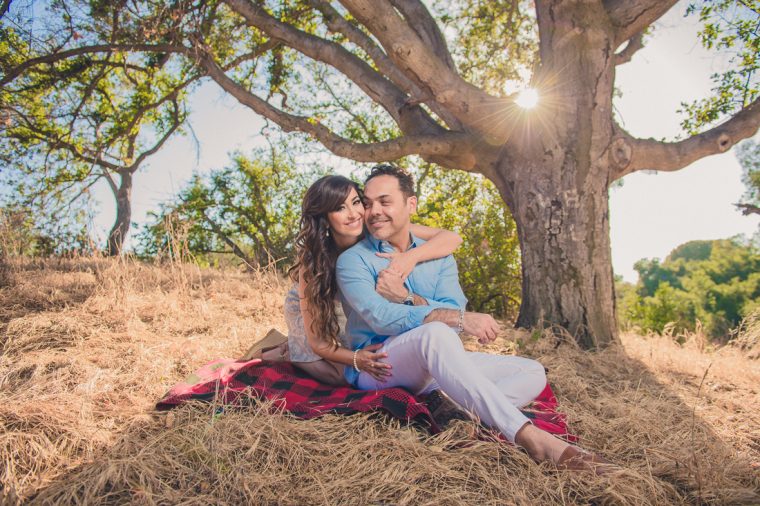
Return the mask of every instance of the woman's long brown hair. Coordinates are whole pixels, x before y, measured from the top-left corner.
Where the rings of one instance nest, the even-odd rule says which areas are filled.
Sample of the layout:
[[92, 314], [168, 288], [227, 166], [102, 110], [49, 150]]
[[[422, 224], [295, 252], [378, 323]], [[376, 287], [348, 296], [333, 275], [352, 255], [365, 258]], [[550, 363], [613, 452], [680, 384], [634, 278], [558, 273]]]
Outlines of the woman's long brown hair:
[[339, 251], [329, 230], [328, 213], [338, 210], [353, 188], [361, 196], [360, 188], [356, 183], [342, 176], [329, 175], [321, 178], [311, 185], [304, 196], [299, 234], [296, 239], [297, 257], [296, 262], [289, 271], [290, 278], [297, 282], [301, 273], [304, 277], [305, 297], [312, 317], [311, 330], [317, 337], [331, 343], [337, 347], [340, 328], [335, 309], [335, 301], [338, 291], [335, 273], [335, 267]]

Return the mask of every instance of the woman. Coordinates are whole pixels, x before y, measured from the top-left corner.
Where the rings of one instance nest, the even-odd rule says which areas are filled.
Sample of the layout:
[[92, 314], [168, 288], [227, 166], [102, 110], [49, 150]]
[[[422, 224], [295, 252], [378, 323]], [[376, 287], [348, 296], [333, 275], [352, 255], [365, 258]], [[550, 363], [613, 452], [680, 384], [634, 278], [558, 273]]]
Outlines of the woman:
[[[342, 345], [342, 330], [345, 326], [340, 305], [335, 302], [338, 292], [335, 276], [335, 263], [339, 254], [358, 242], [364, 234], [364, 210], [359, 185], [343, 176], [329, 175], [320, 179], [307, 190], [302, 206], [301, 229], [296, 240], [298, 252], [297, 261], [289, 272], [296, 284], [286, 297], [285, 312], [288, 329], [288, 352], [290, 361], [320, 381], [332, 385], [346, 385], [342, 366], [353, 366], [354, 353]], [[412, 233], [429, 242], [403, 253], [385, 253], [377, 255], [390, 259], [389, 268], [405, 278], [419, 262], [449, 255], [463, 242], [456, 233], [413, 224]], [[377, 353], [379, 345], [368, 347], [356, 353], [357, 364], [364, 370], [372, 370], [376, 379], [383, 379], [391, 374], [389, 365], [378, 361], [386, 355]]]

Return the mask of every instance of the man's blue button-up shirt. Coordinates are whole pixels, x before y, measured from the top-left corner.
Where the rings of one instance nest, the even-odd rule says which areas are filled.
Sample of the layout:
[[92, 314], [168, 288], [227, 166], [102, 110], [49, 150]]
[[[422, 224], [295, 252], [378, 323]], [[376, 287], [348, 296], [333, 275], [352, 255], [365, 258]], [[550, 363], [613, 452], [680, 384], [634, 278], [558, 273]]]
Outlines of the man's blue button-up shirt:
[[[352, 350], [361, 349], [369, 345], [383, 342], [388, 338], [420, 326], [431, 311], [437, 308], [464, 309], [467, 301], [459, 283], [457, 267], [453, 256], [427, 261], [417, 265], [405, 282], [405, 286], [414, 293], [425, 298], [429, 305], [423, 306], [412, 306], [390, 302], [375, 291], [379, 272], [388, 267], [390, 260], [376, 256], [376, 252], [391, 252], [395, 251], [389, 243], [378, 240], [368, 234], [363, 240], [341, 254], [337, 261], [336, 272], [343, 308], [347, 318], [346, 337]], [[345, 378], [354, 385], [359, 375], [352, 367], [345, 367]], [[426, 242], [412, 235], [411, 247], [417, 247]]]

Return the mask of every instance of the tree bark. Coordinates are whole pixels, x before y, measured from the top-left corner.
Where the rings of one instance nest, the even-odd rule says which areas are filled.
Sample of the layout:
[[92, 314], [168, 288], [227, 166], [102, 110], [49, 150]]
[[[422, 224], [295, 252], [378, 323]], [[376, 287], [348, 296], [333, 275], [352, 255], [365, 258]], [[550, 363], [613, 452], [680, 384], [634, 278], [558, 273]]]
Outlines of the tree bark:
[[123, 170], [120, 174], [120, 183], [115, 193], [116, 201], [116, 218], [113, 226], [109, 234], [107, 245], [107, 251], [110, 256], [116, 256], [121, 254], [124, 241], [128, 234], [131, 223], [131, 203], [132, 179], [132, 173]]
[[514, 177], [510, 183], [514, 189], [509, 200], [516, 223], [521, 249], [522, 275], [522, 299], [517, 326], [527, 328], [557, 326], [563, 327], [575, 337], [581, 346], [588, 349], [602, 347], [617, 339], [614, 287], [609, 236], [608, 192], [604, 180], [592, 178], [581, 188], [566, 180], [583, 171], [598, 172], [604, 168], [574, 163], [575, 154], [567, 149], [558, 154], [561, 161], [538, 175], [535, 166], [530, 168], [531, 177]]
[[564, 327], [585, 348], [603, 347], [617, 339], [614, 288], [609, 232], [608, 188], [614, 163], [610, 155], [615, 135], [611, 118], [614, 75], [614, 30], [602, 8], [594, 2], [570, 2], [549, 1], [536, 3], [541, 39], [541, 67], [535, 76], [535, 85], [544, 90], [541, 98], [543, 105], [517, 119], [516, 128], [506, 143], [507, 148], [495, 168], [494, 180], [516, 221], [522, 256], [522, 302], [517, 323], [519, 327]]

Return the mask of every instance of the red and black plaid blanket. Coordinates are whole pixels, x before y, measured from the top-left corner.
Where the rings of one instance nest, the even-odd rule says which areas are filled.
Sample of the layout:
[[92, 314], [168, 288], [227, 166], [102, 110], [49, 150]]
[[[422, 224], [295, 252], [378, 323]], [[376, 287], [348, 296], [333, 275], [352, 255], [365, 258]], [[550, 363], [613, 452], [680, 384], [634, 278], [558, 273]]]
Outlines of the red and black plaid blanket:
[[[391, 388], [374, 391], [364, 391], [346, 387], [333, 387], [320, 383], [288, 362], [268, 362], [257, 359], [248, 361], [227, 359], [218, 359], [207, 364], [175, 386], [155, 405], [160, 410], [166, 410], [190, 400], [214, 401], [224, 405], [243, 405], [253, 400], [273, 400], [276, 406], [300, 418], [309, 419], [328, 413], [349, 414], [360, 412], [383, 411], [401, 420], [422, 425], [434, 433], [440, 431], [425, 403], [402, 388]], [[548, 383], [543, 392], [530, 404], [521, 410], [537, 427], [574, 442], [575, 437], [568, 432], [564, 415], [557, 411], [557, 401]]]

